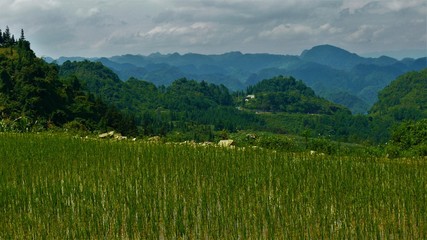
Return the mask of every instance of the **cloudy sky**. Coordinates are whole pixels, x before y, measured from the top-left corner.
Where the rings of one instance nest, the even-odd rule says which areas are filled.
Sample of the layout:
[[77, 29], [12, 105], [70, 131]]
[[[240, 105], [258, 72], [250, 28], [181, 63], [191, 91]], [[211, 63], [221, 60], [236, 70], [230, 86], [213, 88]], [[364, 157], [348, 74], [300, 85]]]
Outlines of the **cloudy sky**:
[[399, 57], [403, 53], [409, 55], [427, 55], [427, 0], [235, 0], [5, 0], [0, 0], [0, 29], [4, 30], [7, 24], [17, 37], [22, 27], [25, 31], [26, 36], [38, 56], [109, 56], [129, 53], [146, 55], [154, 52], [167, 53], [177, 52], [182, 53], [222, 53], [232, 51], [241, 51], [245, 53], [259, 53], [300, 54], [302, 50], [321, 44], [331, 44], [363, 55], [374, 52], [378, 54], [385, 53]]

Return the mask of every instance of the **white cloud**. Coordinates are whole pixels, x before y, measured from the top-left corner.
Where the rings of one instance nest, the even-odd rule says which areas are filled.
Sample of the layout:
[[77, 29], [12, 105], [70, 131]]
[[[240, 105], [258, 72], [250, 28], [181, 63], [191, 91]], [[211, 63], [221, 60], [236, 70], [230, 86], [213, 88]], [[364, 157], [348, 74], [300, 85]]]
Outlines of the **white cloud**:
[[10, 3], [10, 10], [20, 12], [23, 10], [31, 10], [36, 9], [45, 10], [49, 10], [54, 9], [60, 6], [60, 5], [59, 1], [55, 0], [39, 0], [35, 1], [31, 0], [15, 0]]
[[[427, 5], [427, 2], [424, 0], [404, 0], [406, 1], [398, 0], [390, 0], [386, 1], [383, 1], [385, 7], [389, 9], [390, 10], [397, 12], [405, 9], [412, 8], [416, 8], [414, 9], [421, 7], [425, 9]], [[424, 14], [427, 14], [427, 12], [424, 12]]]
[[197, 22], [187, 26], [183, 26], [171, 24], [168, 24], [157, 26], [145, 33], [140, 33], [140, 36], [144, 38], [164, 38], [166, 39], [170, 37], [175, 38], [173, 37], [178, 37], [186, 35], [199, 35], [214, 31], [216, 31], [215, 26], [212, 24], [201, 22]]
[[319, 29], [320, 31], [325, 32], [331, 34], [341, 33], [344, 30], [342, 29], [337, 27], [333, 27], [330, 23], [326, 23], [326, 24], [320, 26]]
[[349, 42], [362, 43], [370, 42], [376, 40], [381, 33], [384, 32], [384, 28], [382, 27], [375, 26], [371, 25], [361, 25], [356, 31], [352, 33], [346, 38]]
[[79, 17], [88, 18], [86, 17], [91, 17], [98, 14], [99, 12], [100, 14], [100, 9], [96, 7], [94, 7], [87, 9], [81, 8], [77, 9], [76, 14]]
[[293, 38], [302, 36], [307, 35], [315, 34], [316, 32], [314, 29], [309, 26], [308, 26], [301, 24], [281, 24], [277, 26], [270, 30], [264, 31], [259, 34], [260, 37], [264, 37], [273, 39], [284, 38]]
[[277, 26], [270, 30], [263, 31], [258, 35], [262, 38], [279, 39], [290, 39], [294, 38], [299, 39], [303, 37], [316, 37], [322, 34], [334, 34], [341, 33], [343, 29], [336, 27], [332, 26], [330, 23], [326, 23], [320, 26], [315, 25], [311, 26], [302, 24], [281, 24]]
[[373, 1], [371, 0], [343, 0], [342, 3], [341, 10], [343, 10], [348, 9], [350, 13], [353, 13], [362, 8], [369, 3]]
[[427, 2], [424, 0], [356, 0], [344, 0], [342, 4], [341, 9], [348, 9], [350, 13], [364, 12], [368, 12], [372, 14], [379, 14], [394, 13], [409, 9], [412, 9], [413, 11], [417, 11], [421, 14], [426, 14]]

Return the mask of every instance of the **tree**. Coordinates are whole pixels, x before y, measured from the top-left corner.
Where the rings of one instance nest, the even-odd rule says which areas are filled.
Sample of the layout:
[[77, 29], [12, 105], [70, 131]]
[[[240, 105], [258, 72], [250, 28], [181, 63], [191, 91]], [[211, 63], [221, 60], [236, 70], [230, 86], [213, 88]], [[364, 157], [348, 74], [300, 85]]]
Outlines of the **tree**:
[[9, 45], [11, 42], [11, 36], [9, 27], [7, 26], [4, 33], [3, 34], [3, 41], [5, 46], [9, 46]]
[[416, 122], [412, 121], [405, 121], [393, 129], [391, 138], [386, 147], [387, 154], [391, 157], [412, 156], [427, 156], [427, 118]]
[[410, 121], [404, 122], [394, 129], [393, 133], [392, 131], [391, 143], [397, 146], [402, 150], [406, 150], [420, 146], [427, 147], [427, 118], [416, 122]]
[[3, 34], [1, 28], [0, 30], [0, 45], [1, 47], [4, 43]]
[[7, 92], [11, 90], [13, 86], [12, 84], [13, 84], [10, 76], [4, 69], [0, 70], [0, 91], [5, 92]]
[[25, 30], [21, 29], [21, 35], [19, 41], [25, 41], [24, 31]]

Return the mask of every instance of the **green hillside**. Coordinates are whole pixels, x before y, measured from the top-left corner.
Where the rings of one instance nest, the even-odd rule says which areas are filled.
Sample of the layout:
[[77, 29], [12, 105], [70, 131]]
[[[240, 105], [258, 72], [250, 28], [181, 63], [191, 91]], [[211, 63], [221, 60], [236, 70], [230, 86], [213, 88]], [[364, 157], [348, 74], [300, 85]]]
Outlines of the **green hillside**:
[[131, 118], [126, 117], [114, 108], [109, 106], [89, 93], [84, 91], [78, 80], [74, 77], [59, 79], [57, 66], [48, 64], [41, 59], [36, 57], [30, 47], [30, 43], [22, 36], [17, 42], [3, 36], [3, 42], [0, 46], [0, 131], [38, 131], [46, 129], [58, 128], [92, 131], [96, 130], [103, 131], [110, 129], [116, 129], [125, 134], [131, 135], [138, 134]]
[[425, 70], [410, 72], [399, 77], [388, 86], [381, 91], [380, 92], [378, 98], [379, 98], [378, 102], [374, 105], [370, 111], [370, 114], [376, 116], [386, 116], [398, 121], [407, 120], [417, 120], [427, 118], [427, 67]]
[[247, 93], [254, 97], [246, 99], [244, 106], [245, 108], [263, 111], [272, 112], [302, 113], [313, 114], [333, 114], [339, 111], [345, 111], [350, 112], [343, 107], [316, 96], [313, 90], [305, 85], [302, 81], [298, 81], [291, 77], [286, 77], [281, 76], [261, 81], [253, 86], [248, 87]]
[[137, 122], [141, 129], [141, 133], [145, 135], [165, 135], [179, 132], [187, 140], [191, 139], [199, 141], [206, 140], [214, 140], [214, 131], [219, 130], [235, 131], [239, 129], [258, 128], [264, 122], [254, 114], [240, 111], [236, 109], [231, 93], [225, 86], [206, 83], [184, 78], [175, 80], [171, 85], [158, 87], [151, 83], [133, 78], [123, 82], [109, 69], [98, 62], [82, 61], [84, 62], [65, 62], [60, 68], [60, 74], [62, 78], [77, 77], [83, 86], [86, 86], [87, 91], [92, 92], [97, 96], [125, 112], [136, 116]]

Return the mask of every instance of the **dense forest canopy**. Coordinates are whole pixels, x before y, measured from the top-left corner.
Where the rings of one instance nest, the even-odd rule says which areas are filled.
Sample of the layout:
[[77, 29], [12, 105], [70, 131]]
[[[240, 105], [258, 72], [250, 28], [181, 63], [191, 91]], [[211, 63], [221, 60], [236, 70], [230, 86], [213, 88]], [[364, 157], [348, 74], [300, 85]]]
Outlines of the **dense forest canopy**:
[[[229, 131], [260, 126], [263, 121], [256, 115], [236, 110], [232, 95], [225, 86], [181, 78], [175, 81], [168, 87], [163, 86], [157, 87], [151, 83], [133, 78], [123, 82], [118, 80], [116, 75], [100, 63], [86, 61], [78, 62], [71, 62], [67, 61], [61, 66], [59, 71], [62, 78], [73, 76], [79, 77], [82, 85], [86, 87], [87, 91], [91, 92], [125, 112], [135, 115], [143, 134], [150, 135], [164, 135], [169, 132], [178, 131], [185, 132], [194, 129], [203, 129], [208, 132], [225, 129]], [[213, 132], [206, 135], [212, 136]]]
[[302, 81], [298, 81], [292, 77], [286, 77], [280, 76], [270, 79], [266, 79], [252, 86], [248, 87], [247, 92], [248, 94], [253, 95], [253, 99], [246, 99], [244, 107], [251, 109], [258, 109], [264, 111], [296, 113], [319, 114], [332, 114], [338, 111], [347, 111], [350, 115], [350, 112], [342, 106], [337, 105], [315, 95], [314, 91], [305, 85]]
[[427, 68], [418, 72], [410, 72], [399, 77], [379, 93], [379, 101], [374, 105], [370, 111], [371, 115], [382, 116], [388, 116], [398, 121], [407, 120], [418, 120], [427, 118]]

